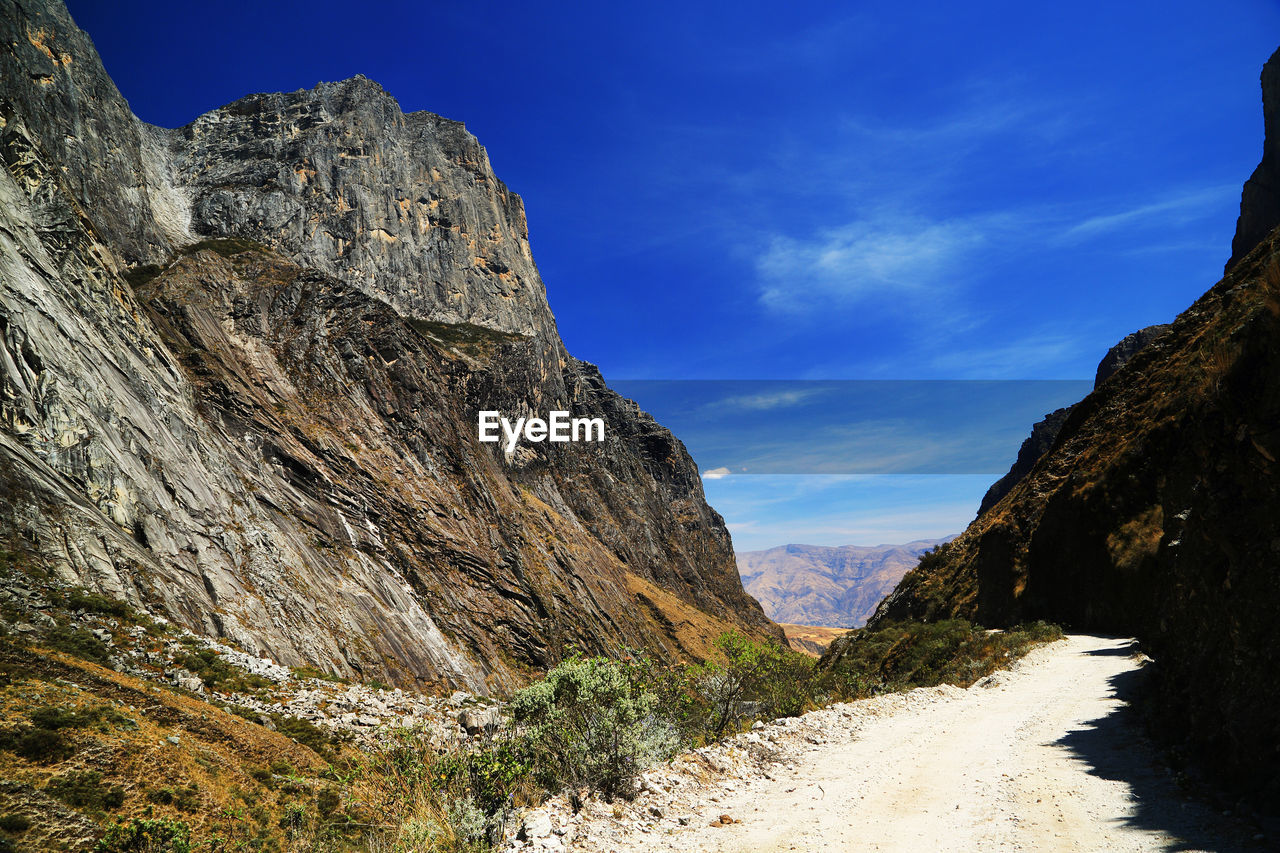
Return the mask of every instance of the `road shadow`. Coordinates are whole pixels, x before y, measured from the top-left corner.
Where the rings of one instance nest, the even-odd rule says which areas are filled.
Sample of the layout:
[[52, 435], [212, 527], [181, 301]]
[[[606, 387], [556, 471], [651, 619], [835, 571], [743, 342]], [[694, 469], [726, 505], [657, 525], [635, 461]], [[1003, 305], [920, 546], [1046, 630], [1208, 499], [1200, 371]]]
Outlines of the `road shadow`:
[[1140, 648], [1136, 641], [1130, 641], [1129, 645], [1105, 648], [1092, 649], [1083, 653], [1089, 656], [1102, 656], [1129, 657], [1139, 652]]
[[[1191, 796], [1178, 785], [1169, 769], [1158, 761], [1159, 751], [1145, 732], [1140, 716], [1133, 706], [1150, 674], [1144, 667], [1117, 674], [1109, 680], [1115, 695], [1124, 703], [1107, 715], [1090, 721], [1055, 742], [1088, 766], [1088, 772], [1101, 778], [1124, 783], [1132, 793], [1135, 803], [1133, 814], [1125, 821], [1128, 825], [1148, 831], [1163, 833], [1172, 840], [1163, 848], [1168, 851], [1205, 851], [1209, 853], [1231, 853], [1274, 849], [1270, 840], [1251, 841], [1257, 829], [1237, 817], [1222, 815], [1222, 807]], [[1101, 649], [1087, 652], [1092, 655], [1130, 655], [1138, 650], [1136, 644], [1115, 649]]]

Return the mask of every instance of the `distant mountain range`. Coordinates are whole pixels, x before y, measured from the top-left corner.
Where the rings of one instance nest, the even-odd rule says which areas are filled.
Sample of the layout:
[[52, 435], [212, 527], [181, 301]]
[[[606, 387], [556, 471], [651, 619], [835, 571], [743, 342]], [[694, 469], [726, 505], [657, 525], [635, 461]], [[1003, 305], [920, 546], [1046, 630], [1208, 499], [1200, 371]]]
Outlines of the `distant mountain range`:
[[880, 602], [919, 560], [920, 555], [952, 537], [942, 539], [920, 540], [898, 545], [824, 547], [799, 544], [784, 545], [765, 550], [736, 553], [738, 567], [745, 589], [760, 602], [768, 616], [777, 622], [812, 626], [861, 627]]

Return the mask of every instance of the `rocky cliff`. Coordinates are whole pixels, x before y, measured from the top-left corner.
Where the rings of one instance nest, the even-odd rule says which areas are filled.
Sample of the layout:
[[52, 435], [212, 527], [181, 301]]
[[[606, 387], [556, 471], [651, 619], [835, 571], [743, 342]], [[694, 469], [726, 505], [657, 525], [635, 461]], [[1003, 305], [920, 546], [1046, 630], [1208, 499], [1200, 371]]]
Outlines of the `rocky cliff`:
[[963, 616], [996, 627], [1042, 617], [1072, 628], [1138, 636], [1156, 662], [1156, 707], [1168, 729], [1187, 739], [1230, 783], [1274, 799], [1277, 788], [1275, 732], [1280, 725], [1280, 688], [1274, 665], [1280, 646], [1274, 613], [1280, 604], [1280, 484], [1280, 235], [1277, 231], [1173, 323], [1158, 347], [1147, 347], [1071, 411], [1053, 447], [998, 505], [977, 519], [956, 541], [924, 558], [877, 611], [871, 622]]
[[1280, 644], [1275, 615], [1280, 604], [1280, 295], [1280, 209], [1272, 182], [1277, 163], [1280, 51], [1263, 70], [1267, 136], [1264, 159], [1245, 187], [1240, 224], [1226, 276], [1170, 325], [1154, 346], [1139, 347], [1129, 360], [1068, 413], [1051, 448], [997, 505], [978, 517], [957, 540], [926, 556], [879, 608], [870, 623], [962, 616], [996, 627], [1042, 617], [1075, 628], [1138, 636], [1155, 661], [1150, 708], [1156, 727], [1185, 744], [1228, 786], [1273, 812], [1280, 792], [1275, 732], [1280, 729], [1280, 683], [1275, 666]]
[[901, 545], [827, 547], [804, 545], [786, 545], [760, 551], [738, 552], [736, 556], [740, 575], [748, 592], [760, 601], [767, 615], [778, 622], [809, 626], [860, 627], [865, 623], [881, 600], [895, 587], [905, 573], [917, 564], [921, 555], [946, 540], [914, 541]]
[[1261, 76], [1264, 123], [1264, 143], [1262, 160], [1243, 187], [1236, 232], [1233, 238], [1231, 256], [1226, 265], [1227, 272], [1254, 249], [1280, 222], [1280, 49], [1264, 65]]
[[[251, 96], [170, 131], [138, 122], [105, 73], [90, 41], [58, 3], [0, 1], [0, 156], [0, 539], [12, 567], [35, 566], [287, 663], [310, 662], [343, 675], [483, 691], [506, 688], [558, 659], [571, 644], [590, 650], [648, 647], [664, 658], [697, 657], [726, 628], [779, 635], [738, 579], [724, 522], [705, 502], [696, 468], [681, 443], [633, 404], [610, 391], [594, 367], [570, 357], [561, 344], [530, 249], [523, 205], [493, 174], [484, 150], [462, 125], [427, 113], [406, 114], [379, 86], [362, 77], [295, 93]], [[525, 444], [510, 457], [475, 437], [479, 408], [520, 415], [563, 409], [607, 422], [603, 443]]]
[[[1034, 424], [1030, 435], [1023, 443], [1009, 472], [991, 486], [982, 499], [978, 512], [979, 517], [992, 508], [1006, 495], [1032, 470], [1039, 459], [1051, 450], [1068, 416], [1074, 408], [1075, 404], [1055, 410]], [[1094, 383], [1095, 389], [1145, 347], [1155, 342], [1169, 328], [1169, 324], [1158, 324], [1141, 329], [1126, 336], [1110, 348], [1097, 367]]]

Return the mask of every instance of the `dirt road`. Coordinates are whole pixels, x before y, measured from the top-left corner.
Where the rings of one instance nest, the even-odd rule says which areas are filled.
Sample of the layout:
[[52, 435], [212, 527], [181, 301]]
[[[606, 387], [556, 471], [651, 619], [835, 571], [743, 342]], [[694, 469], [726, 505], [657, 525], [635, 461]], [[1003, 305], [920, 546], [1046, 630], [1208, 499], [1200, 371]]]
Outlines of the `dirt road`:
[[728, 851], [1164, 851], [1268, 849], [1267, 838], [1241, 842], [1241, 825], [1181, 795], [1123, 709], [1122, 699], [1142, 666], [1129, 641], [1077, 635], [1035, 651], [1008, 672], [999, 673], [967, 690], [943, 687], [837, 706], [782, 725], [772, 725], [648, 774], [648, 791], [628, 806], [594, 804], [576, 816], [554, 805], [539, 820], [549, 819], [550, 834], [530, 833], [526, 849]]

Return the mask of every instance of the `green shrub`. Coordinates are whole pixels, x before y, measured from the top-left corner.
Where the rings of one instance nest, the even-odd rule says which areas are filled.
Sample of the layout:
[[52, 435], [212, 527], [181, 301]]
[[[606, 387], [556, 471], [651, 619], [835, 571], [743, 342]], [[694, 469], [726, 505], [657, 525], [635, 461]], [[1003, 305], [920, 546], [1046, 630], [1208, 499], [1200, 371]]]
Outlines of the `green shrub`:
[[855, 631], [837, 641], [824, 660], [824, 684], [836, 697], [859, 698], [883, 692], [903, 690], [946, 683], [964, 687], [1006, 665], [1036, 646], [1063, 636], [1057, 626], [1039, 622], [1003, 631], [992, 632], [963, 620], [945, 620], [931, 623], [908, 622]]
[[26, 816], [17, 814], [5, 814], [0, 817], [0, 831], [16, 834], [21, 834], [30, 828], [31, 822]]
[[0, 733], [0, 748], [14, 753], [26, 759], [39, 763], [52, 763], [64, 760], [74, 754], [74, 748], [58, 730], [35, 727], [21, 727]]
[[249, 251], [258, 252], [263, 252], [267, 250], [263, 244], [246, 238], [230, 237], [215, 238], [211, 237], [185, 247], [181, 250], [181, 254], [190, 255], [202, 250], [209, 250], [228, 258], [240, 253]]
[[812, 659], [779, 643], [754, 641], [736, 632], [729, 632], [717, 639], [716, 646], [724, 656], [724, 662], [709, 662], [702, 667], [697, 680], [709, 707], [708, 733], [715, 738], [736, 730], [752, 719], [796, 716], [814, 705], [811, 692], [815, 664]]
[[50, 630], [45, 638], [45, 644], [51, 648], [80, 658], [102, 664], [108, 663], [110, 651], [108, 646], [88, 631], [67, 626], [59, 626]]
[[320, 816], [327, 818], [337, 810], [341, 804], [342, 797], [337, 791], [332, 788], [324, 788], [317, 795], [317, 810]]
[[345, 684], [349, 683], [348, 679], [343, 678], [335, 674], [322, 670], [317, 667], [310, 665], [306, 665], [291, 668], [292, 674], [299, 679], [315, 679], [327, 681], [332, 683]]
[[62, 602], [67, 609], [75, 611], [82, 610], [94, 614], [110, 616], [131, 621], [137, 619], [125, 603], [98, 593], [79, 588], [74, 588], [66, 592]]
[[444, 753], [433, 762], [429, 770], [438, 788], [466, 796], [487, 815], [495, 815], [508, 805], [520, 789], [531, 782], [549, 787], [554, 785], [554, 778], [549, 776], [540, 779], [536, 753], [533, 745], [527, 737], [499, 737], [481, 747]]
[[575, 656], [559, 664], [541, 680], [518, 692], [510, 703], [516, 722], [527, 728], [530, 748], [545, 770], [551, 787], [588, 788], [608, 798], [634, 796], [636, 777], [647, 764], [670, 757], [680, 745], [675, 727], [659, 711], [656, 695], [638, 686], [625, 666], [609, 659]]
[[188, 812], [195, 812], [199, 807], [199, 787], [194, 783], [190, 783], [184, 787], [165, 787], [149, 790], [146, 795], [148, 801], [161, 805], [171, 805], [180, 810]]
[[224, 693], [249, 693], [272, 686], [273, 682], [265, 677], [248, 672], [224, 661], [216, 651], [206, 648], [194, 648], [193, 650], [174, 659], [178, 664], [196, 674], [207, 688]]
[[272, 717], [278, 732], [311, 749], [327, 760], [332, 760], [333, 754], [331, 747], [337, 742], [334, 735], [329, 731], [301, 718], [273, 713]]
[[133, 819], [126, 822], [120, 822], [111, 826], [95, 848], [96, 853], [191, 853], [190, 829], [184, 822], [165, 819]]
[[92, 811], [107, 811], [119, 808], [124, 803], [124, 790], [118, 786], [107, 786], [103, 784], [102, 774], [96, 771], [73, 771], [50, 780], [45, 790], [51, 796], [71, 806]]
[[94, 725], [100, 729], [109, 724], [126, 725], [133, 722], [114, 709], [107, 706], [99, 706], [80, 709], [69, 709], [58, 706], [37, 706], [28, 711], [28, 716], [36, 727], [54, 730], [69, 728], [86, 728]]

